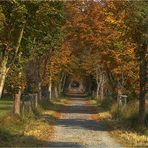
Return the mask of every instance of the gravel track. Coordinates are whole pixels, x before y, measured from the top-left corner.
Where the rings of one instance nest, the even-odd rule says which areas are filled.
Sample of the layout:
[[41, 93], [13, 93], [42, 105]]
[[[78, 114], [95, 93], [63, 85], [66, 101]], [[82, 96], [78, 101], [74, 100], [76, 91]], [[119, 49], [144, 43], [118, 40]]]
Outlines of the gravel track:
[[95, 113], [95, 110], [92, 109], [92, 106], [89, 105], [85, 99], [81, 98], [71, 98], [68, 102], [63, 111], [61, 111], [61, 118], [57, 120], [57, 122], [55, 126], [55, 131], [52, 140], [49, 145], [49, 147], [91, 147], [104, 148], [108, 148], [123, 147], [119, 144], [111, 137], [110, 136], [108, 132], [103, 126], [101, 122], [97, 122], [93, 119], [91, 118], [91, 114]]

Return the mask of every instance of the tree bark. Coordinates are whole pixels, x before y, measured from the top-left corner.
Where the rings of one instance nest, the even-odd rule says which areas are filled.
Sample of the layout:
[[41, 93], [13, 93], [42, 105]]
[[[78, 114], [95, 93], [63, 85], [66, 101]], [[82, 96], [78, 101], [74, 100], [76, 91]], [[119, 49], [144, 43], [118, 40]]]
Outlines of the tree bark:
[[58, 98], [58, 92], [57, 85], [55, 85], [54, 89], [55, 87], [55, 98]]
[[63, 74], [62, 72], [61, 77], [59, 84], [59, 94], [61, 94], [62, 90], [62, 84], [64, 76], [64, 72]]
[[17, 41], [15, 50], [15, 54], [10, 62], [9, 68], [10, 67], [12, 67], [10, 66], [14, 64], [14, 63], [19, 50], [23, 36], [24, 31], [25, 27], [25, 23], [24, 23], [20, 31], [19, 36]]
[[99, 94], [100, 86], [99, 73], [98, 69], [96, 69], [96, 80], [97, 84], [96, 97], [97, 101], [99, 98]]
[[113, 75], [112, 76], [112, 72], [110, 71], [108, 67], [106, 67], [106, 71], [109, 87], [110, 85], [110, 90], [112, 99], [117, 100], [117, 98], [116, 85], [117, 85]]
[[24, 31], [25, 25], [24, 23], [23, 26], [20, 31], [20, 32], [16, 46], [15, 50], [15, 54], [10, 63], [8, 67], [7, 68], [8, 59], [8, 55], [5, 55], [2, 61], [0, 69], [0, 99], [2, 97], [3, 87], [4, 89], [5, 80], [8, 72], [11, 66], [11, 64], [12, 66], [18, 53], [19, 48], [20, 46]]
[[68, 76], [64, 75], [62, 83], [61, 93], [63, 93], [65, 88], [66, 81], [66, 77]]
[[92, 79], [93, 78], [89, 77], [89, 82], [87, 87], [88, 93], [88, 95], [92, 95], [92, 90], [93, 92], [92, 87]]
[[19, 92], [15, 95], [14, 108], [14, 114], [20, 115], [20, 111], [21, 101], [21, 96], [22, 92], [20, 87], [18, 91]]
[[35, 94], [34, 95], [35, 99], [34, 97], [35, 101], [35, 108], [37, 108], [38, 104], [38, 96], [39, 95]]
[[49, 80], [49, 85], [48, 89], [49, 95], [49, 100], [51, 100], [52, 96], [52, 77], [50, 75]]
[[101, 84], [100, 91], [100, 99], [103, 100], [104, 98], [104, 74], [103, 73], [99, 76], [101, 77], [100, 80], [101, 78], [100, 82]]
[[41, 101], [42, 97], [41, 84], [41, 82], [39, 82], [38, 85], [38, 100]]
[[2, 94], [4, 86], [7, 73], [9, 69], [8, 67], [7, 69], [8, 56], [5, 56], [2, 61], [0, 69], [0, 99], [2, 96]]
[[61, 92], [61, 81], [58, 86], [58, 93], [60, 96]]
[[148, 47], [147, 44], [144, 44], [141, 51], [139, 55], [140, 57], [140, 62], [139, 66], [140, 70], [139, 72], [140, 82], [140, 87], [139, 102], [139, 123], [140, 125], [144, 125], [145, 123], [145, 99], [146, 91], [147, 75], [147, 61], [146, 56]]
[[[20, 86], [19, 85], [18, 92], [19, 93], [15, 94], [14, 108], [14, 114], [20, 115], [21, 103], [22, 87]], [[19, 75], [19, 80], [22, 76], [22, 72], [20, 72]]]

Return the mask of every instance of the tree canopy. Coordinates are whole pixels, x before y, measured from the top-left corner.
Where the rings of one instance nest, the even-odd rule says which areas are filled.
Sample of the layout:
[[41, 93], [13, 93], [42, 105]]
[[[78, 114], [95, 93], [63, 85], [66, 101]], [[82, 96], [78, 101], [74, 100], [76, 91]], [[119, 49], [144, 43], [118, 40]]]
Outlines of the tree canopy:
[[2, 96], [3, 88], [12, 95], [14, 93], [21, 96], [22, 93], [38, 93], [40, 100], [42, 97], [42, 89], [46, 87], [49, 94], [49, 98], [51, 98], [53, 89], [57, 98], [59, 93], [63, 93], [66, 86], [66, 80], [70, 75], [83, 77], [92, 79], [88, 82], [89, 90], [88, 94], [96, 93], [96, 99], [100, 98], [102, 100], [110, 95], [112, 99], [118, 101], [119, 95], [126, 94], [130, 100], [139, 98], [139, 122], [143, 124], [145, 120], [145, 101], [147, 89], [147, 75], [148, 25], [148, 2], [144, 0], [140, 1], [31, 1], [20, 1], [15, 0], [11, 1], [1, 1], [0, 4], [0, 97]]

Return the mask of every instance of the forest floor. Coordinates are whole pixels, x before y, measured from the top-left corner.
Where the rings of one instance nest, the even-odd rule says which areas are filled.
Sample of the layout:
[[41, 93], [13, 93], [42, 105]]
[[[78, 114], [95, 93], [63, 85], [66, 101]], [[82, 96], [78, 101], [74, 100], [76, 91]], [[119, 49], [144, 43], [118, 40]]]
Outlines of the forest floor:
[[51, 147], [104, 147], [114, 148], [117, 147], [122, 147], [116, 140], [111, 137], [109, 133], [110, 129], [106, 127], [105, 127], [103, 122], [98, 122], [94, 119], [92, 115], [97, 113], [96, 112], [96, 108], [88, 102], [90, 102], [90, 101], [83, 98], [71, 98], [67, 103], [60, 112], [61, 112], [61, 116], [60, 117], [57, 121], [55, 126], [54, 127], [54, 134], [48, 146]]

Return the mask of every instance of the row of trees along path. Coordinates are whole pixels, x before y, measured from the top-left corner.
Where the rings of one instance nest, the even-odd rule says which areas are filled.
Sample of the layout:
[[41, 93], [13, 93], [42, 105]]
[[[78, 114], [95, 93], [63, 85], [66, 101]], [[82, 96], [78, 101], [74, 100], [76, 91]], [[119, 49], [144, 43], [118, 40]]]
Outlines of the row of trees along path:
[[110, 95], [112, 99], [116, 99], [119, 94], [127, 94], [129, 99], [139, 99], [139, 124], [144, 124], [145, 120], [145, 102], [147, 87], [147, 76], [148, 28], [148, 5], [147, 1], [74, 1], [68, 2], [62, 1], [22, 1], [12, 0], [10, 1], [1, 1], [0, 4], [0, 99], [2, 96], [2, 92], [15, 97], [14, 112], [15, 113], [20, 115], [20, 106], [22, 93], [27, 94], [37, 94], [39, 100], [43, 99], [42, 95], [47, 96], [50, 100], [54, 91], [55, 97], [56, 97], [63, 92], [69, 75], [80, 74], [87, 79], [87, 85], [90, 85], [88, 92], [92, 95], [93, 89], [97, 96], [95, 97], [103, 99], [106, 95]]

